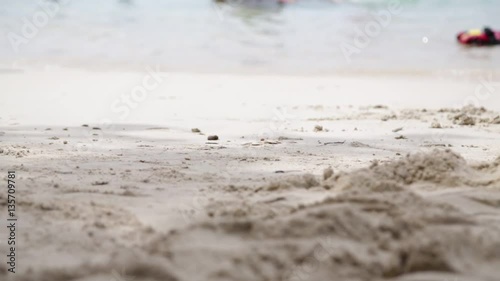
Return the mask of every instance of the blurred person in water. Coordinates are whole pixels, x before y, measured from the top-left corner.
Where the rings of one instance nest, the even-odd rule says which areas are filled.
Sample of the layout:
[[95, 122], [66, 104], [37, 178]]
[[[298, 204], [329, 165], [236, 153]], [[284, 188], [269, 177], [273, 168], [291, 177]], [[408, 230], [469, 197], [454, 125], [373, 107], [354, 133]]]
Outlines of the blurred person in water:
[[485, 29], [473, 29], [463, 32], [462, 32], [457, 35], [457, 39], [459, 43], [465, 45], [481, 46], [485, 46], [500, 45], [500, 31], [495, 31], [488, 27], [483, 28]]
[[237, 5], [260, 6], [268, 6], [281, 5], [294, 2], [296, 0], [214, 0], [215, 2], [222, 3]]

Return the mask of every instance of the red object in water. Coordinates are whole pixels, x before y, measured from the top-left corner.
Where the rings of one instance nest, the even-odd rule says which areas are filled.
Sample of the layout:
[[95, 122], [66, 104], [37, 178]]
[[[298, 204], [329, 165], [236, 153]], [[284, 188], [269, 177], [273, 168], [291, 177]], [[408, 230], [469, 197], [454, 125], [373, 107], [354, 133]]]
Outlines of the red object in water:
[[464, 45], [487, 46], [496, 45], [500, 44], [500, 31], [494, 31], [488, 28], [482, 29], [484, 30], [479, 29], [464, 31], [466, 32], [461, 32], [457, 35], [457, 39], [459, 43]]

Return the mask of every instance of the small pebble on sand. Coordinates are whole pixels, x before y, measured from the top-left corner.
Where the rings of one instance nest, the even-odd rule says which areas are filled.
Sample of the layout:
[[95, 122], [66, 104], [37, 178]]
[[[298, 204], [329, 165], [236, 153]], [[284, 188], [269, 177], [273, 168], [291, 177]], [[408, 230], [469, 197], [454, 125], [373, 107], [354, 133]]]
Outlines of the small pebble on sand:
[[323, 127], [319, 125], [316, 125], [314, 128], [314, 132], [318, 132], [323, 131]]
[[211, 135], [207, 137], [207, 140], [212, 141], [217, 140], [220, 138], [216, 135]]

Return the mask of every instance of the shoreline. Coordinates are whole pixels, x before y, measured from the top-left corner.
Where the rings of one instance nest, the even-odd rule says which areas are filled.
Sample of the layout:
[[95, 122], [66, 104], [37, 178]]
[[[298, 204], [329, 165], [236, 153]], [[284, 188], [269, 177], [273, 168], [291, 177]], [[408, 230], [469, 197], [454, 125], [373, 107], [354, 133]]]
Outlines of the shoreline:
[[[76, 126], [86, 123], [102, 124], [137, 124], [164, 125], [172, 120], [181, 120], [185, 123], [192, 119], [220, 119], [253, 121], [273, 119], [277, 108], [288, 111], [302, 107], [325, 107], [335, 111], [337, 107], [354, 107], [382, 105], [395, 109], [410, 108], [434, 109], [445, 108], [460, 108], [468, 104], [500, 112], [500, 97], [494, 93], [500, 92], [500, 83], [491, 76], [482, 76], [472, 79], [449, 80], [432, 77], [404, 76], [373, 77], [359, 76], [303, 76], [219, 74], [167, 73], [155, 68], [149, 68], [142, 72], [91, 72], [78, 70], [52, 71], [34, 71], [22, 73], [4, 73], [0, 75], [0, 82], [3, 86], [0, 124]], [[311, 118], [323, 117], [317, 112]]]
[[191, 75], [228, 75], [262, 77], [268, 76], [291, 77], [367, 77], [397, 78], [406, 77], [418, 77], [444, 79], [475, 79], [486, 76], [491, 76], [494, 81], [500, 81], [500, 71], [494, 66], [489, 67], [459, 66], [450, 65], [440, 68], [413, 67], [397, 68], [342, 67], [325, 70], [315, 69], [304, 70], [277, 69], [264, 65], [260, 67], [254, 67], [246, 65], [234, 66], [213, 69], [207, 66], [192, 66], [188, 68], [170, 67], [165, 64], [152, 63], [108, 62], [99, 63], [95, 61], [76, 61], [74, 62], [60, 61], [56, 59], [28, 60], [3, 60], [0, 64], [0, 74], [43, 72], [67, 72], [106, 73], [140, 73], [144, 72], [146, 68], [159, 68], [162, 72], [169, 73]]

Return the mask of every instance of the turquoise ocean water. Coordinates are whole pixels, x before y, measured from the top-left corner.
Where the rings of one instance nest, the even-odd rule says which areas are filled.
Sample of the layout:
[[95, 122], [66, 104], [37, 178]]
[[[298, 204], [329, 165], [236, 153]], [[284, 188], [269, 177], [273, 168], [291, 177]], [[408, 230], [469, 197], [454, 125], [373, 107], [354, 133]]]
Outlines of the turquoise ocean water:
[[[0, 0], [0, 63], [3, 67], [35, 65], [53, 65], [77, 67], [98, 67], [104, 69], [125, 69], [142, 68], [146, 65], [159, 65], [163, 70], [174, 71], [282, 73], [312, 74], [366, 71], [405, 72], [458, 69], [497, 69], [500, 65], [500, 47], [486, 48], [465, 48], [456, 43], [455, 36], [457, 32], [471, 28], [480, 28], [487, 25], [500, 30], [500, 0], [403, 0], [397, 1], [355, 0], [299, 0], [283, 5], [263, 0], [235, 0], [224, 4], [208, 0], [62, 0], [58, 1]], [[44, 5], [59, 5], [44, 24]], [[33, 23], [38, 20], [35, 32], [22, 35], [27, 23]], [[356, 44], [356, 36], [360, 31], [369, 37], [360, 44]], [[398, 12], [390, 12], [389, 5], [396, 5]], [[377, 23], [377, 15], [386, 15], [380, 19]]]

